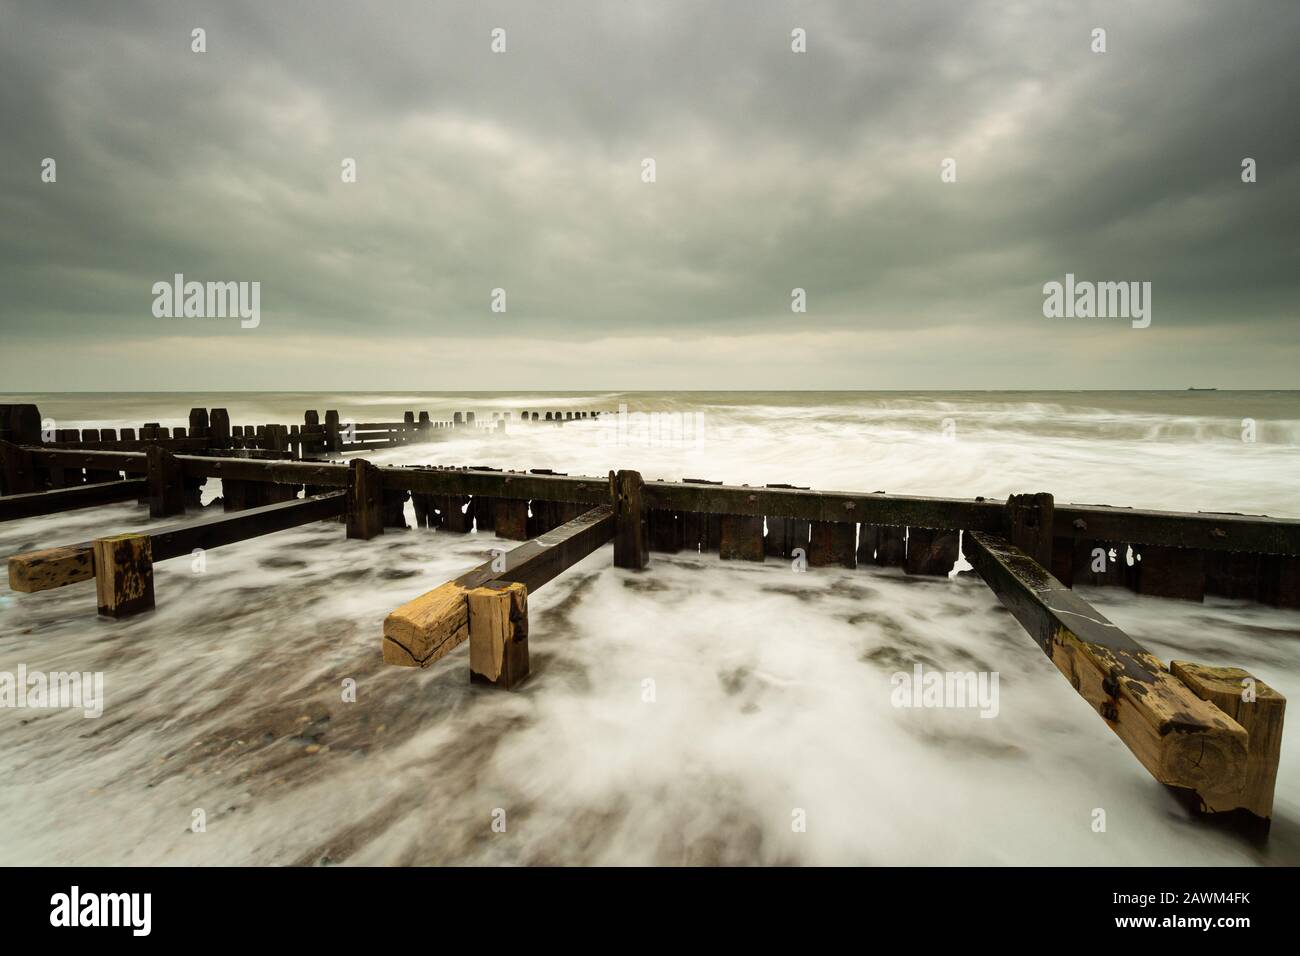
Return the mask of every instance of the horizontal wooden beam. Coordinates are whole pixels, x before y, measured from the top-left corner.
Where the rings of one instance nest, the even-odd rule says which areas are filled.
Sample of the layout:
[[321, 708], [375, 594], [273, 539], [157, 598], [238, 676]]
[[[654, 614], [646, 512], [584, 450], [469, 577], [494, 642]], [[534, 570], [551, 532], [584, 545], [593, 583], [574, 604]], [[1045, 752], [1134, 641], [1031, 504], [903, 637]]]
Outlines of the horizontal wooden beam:
[[1203, 700], [1169, 672], [1160, 661], [1025, 554], [998, 536], [976, 531], [966, 536], [965, 556], [1047, 656], [1156, 779], [1168, 785], [1216, 794], [1240, 792], [1245, 786], [1248, 735], [1243, 727], [1213, 704]]
[[146, 479], [131, 479], [73, 486], [66, 488], [0, 497], [0, 522], [56, 513], [128, 500], [138, 499], [148, 493]]
[[[200, 519], [192, 522], [156, 530], [139, 532], [138, 536], [148, 538], [152, 562], [156, 562], [191, 554], [196, 548], [205, 550], [344, 514], [345, 496], [341, 491], [323, 494]], [[95, 578], [91, 541], [14, 555], [8, 559], [9, 584], [13, 590], [28, 593], [51, 589]]]
[[156, 531], [144, 532], [151, 540], [153, 558], [155, 562], [189, 554], [196, 549], [206, 550], [318, 521], [340, 516], [344, 513], [345, 497], [341, 491], [321, 494], [228, 513], [224, 513]]
[[157, 445], [174, 452], [202, 450], [208, 447], [209, 443], [205, 436], [195, 438], [177, 438], [142, 440], [138, 439], [57, 442], [40, 446], [45, 450], [58, 451], [76, 450], [83, 451], [111, 451], [126, 452], [141, 451], [151, 445]]
[[1238, 551], [1273, 554], [1300, 554], [1300, 520], [1228, 513], [1200, 512], [1192, 513], [1157, 511], [1097, 505], [1058, 505], [1054, 509], [1053, 534], [1058, 537], [1220, 551]]
[[88, 469], [143, 474], [147, 472], [147, 460], [144, 452], [110, 451], [91, 451], [68, 449], [60, 449], [36, 445], [38, 446], [23, 446], [25, 450], [30, 451], [35, 465], [42, 467], [84, 468]]
[[[980, 498], [967, 499], [652, 481], [645, 484], [644, 504], [647, 509], [701, 514], [779, 517], [813, 521], [856, 523], [885, 527], [913, 527], [1001, 533], [1005, 511], [1004, 501]], [[1300, 555], [1300, 519], [1228, 514], [1166, 512], [1098, 505], [1057, 504], [1054, 509], [1053, 536], [1210, 550]], [[381, 470], [384, 489], [436, 495], [463, 495], [598, 504], [608, 500], [608, 480], [603, 478], [448, 468], [385, 468]], [[276, 462], [177, 454], [187, 477], [227, 477], [243, 480], [344, 487], [348, 481], [345, 463]], [[82, 467], [144, 473], [144, 456], [138, 453], [53, 451], [30, 447], [36, 466]]]
[[391, 665], [428, 667], [470, 637], [469, 594], [477, 589], [500, 583], [520, 583], [530, 594], [562, 572], [613, 539], [615, 523], [611, 505], [602, 505], [555, 529], [525, 543], [408, 602], [390, 613], [384, 621], [382, 645], [383, 659]]

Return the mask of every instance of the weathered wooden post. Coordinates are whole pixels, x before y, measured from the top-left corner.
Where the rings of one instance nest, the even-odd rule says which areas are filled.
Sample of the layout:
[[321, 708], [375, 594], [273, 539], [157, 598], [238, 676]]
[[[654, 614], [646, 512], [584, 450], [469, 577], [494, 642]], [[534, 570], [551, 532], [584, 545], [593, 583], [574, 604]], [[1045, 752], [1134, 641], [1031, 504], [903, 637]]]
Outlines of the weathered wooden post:
[[836, 565], [851, 569], [857, 567], [856, 536], [856, 527], [855, 523], [814, 521], [811, 525], [810, 539], [807, 550], [808, 567], [822, 567]]
[[201, 438], [208, 438], [210, 431], [210, 420], [208, 410], [204, 408], [191, 408], [188, 418], [189, 431], [190, 437]]
[[907, 574], [918, 575], [947, 576], [955, 564], [959, 550], [959, 532], [955, 530], [934, 529], [911, 527], [908, 532], [907, 550], [904, 567]]
[[498, 581], [467, 591], [470, 652], [470, 675], [472, 683], [485, 683], [503, 689], [511, 689], [529, 675], [527, 595], [527, 588], [523, 583]]
[[149, 491], [148, 497], [151, 517], [163, 517], [185, 513], [185, 489], [182, 468], [174, 455], [161, 446], [154, 444], [146, 447], [147, 476]]
[[341, 453], [341, 430], [338, 410], [327, 410], [325, 414], [326, 444], [326, 450], [331, 453]]
[[616, 527], [614, 541], [614, 563], [616, 567], [641, 570], [648, 566], [649, 557], [647, 529], [642, 501], [643, 480], [638, 471], [622, 470], [609, 473], [611, 499], [615, 515]]
[[38, 490], [36, 483], [36, 472], [31, 452], [12, 442], [0, 440], [0, 476], [3, 480], [3, 492], [7, 495], [30, 493]]
[[136, 534], [125, 534], [93, 540], [92, 544], [98, 611], [101, 615], [118, 618], [149, 610], [155, 606], [151, 542], [148, 536]]
[[906, 545], [906, 535], [907, 529], [903, 527], [885, 525], [877, 528], [876, 554], [875, 562], [878, 566], [889, 567], [896, 567], [905, 565]]
[[1051, 569], [1052, 563], [1054, 497], [1049, 493], [1011, 495], [1007, 501], [1004, 523], [1005, 537], [1014, 546], [1032, 558], [1044, 569]]
[[378, 467], [363, 459], [353, 459], [348, 462], [351, 470], [347, 487], [346, 538], [367, 540], [383, 533], [384, 519], [382, 476]]
[[209, 447], [217, 449], [227, 449], [231, 447], [231, 426], [228, 411], [224, 408], [213, 408], [210, 413], [209, 420]]

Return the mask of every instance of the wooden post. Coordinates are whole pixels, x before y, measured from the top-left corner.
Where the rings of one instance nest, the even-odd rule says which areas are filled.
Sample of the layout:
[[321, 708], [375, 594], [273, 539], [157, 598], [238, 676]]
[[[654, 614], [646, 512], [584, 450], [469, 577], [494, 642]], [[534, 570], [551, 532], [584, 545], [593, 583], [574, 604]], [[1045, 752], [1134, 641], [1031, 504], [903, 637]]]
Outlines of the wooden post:
[[396, 490], [386, 489], [382, 491], [384, 516], [383, 521], [384, 526], [390, 528], [407, 529], [405, 517], [405, 503], [410, 493], [404, 490]]
[[1260, 576], [1261, 580], [1260, 599], [1263, 603], [1281, 607], [1295, 608], [1300, 606], [1300, 555], [1261, 555]]
[[520, 541], [528, 539], [528, 500], [510, 499], [495, 499], [494, 529], [498, 537]]
[[98, 614], [118, 618], [152, 609], [154, 605], [154, 588], [151, 543], [148, 536], [137, 534], [124, 534], [93, 540], [92, 545], [98, 608]]
[[32, 493], [39, 490], [36, 483], [36, 472], [31, 452], [11, 442], [0, 441], [0, 474], [3, 478], [3, 492], [7, 495]]
[[224, 408], [214, 408], [210, 410], [209, 421], [209, 446], [218, 449], [227, 449], [231, 447], [231, 426], [228, 411]]
[[1286, 701], [1284, 696], [1238, 667], [1213, 667], [1171, 660], [1170, 671], [1200, 698], [1213, 704], [1248, 732], [1245, 788], [1235, 793], [1198, 792], [1204, 809], [1210, 813], [1244, 809], [1262, 819], [1271, 819], [1276, 778], [1280, 755]]
[[721, 515], [720, 520], [719, 552], [721, 560], [741, 560], [763, 562], [765, 546], [763, 528], [763, 517], [742, 515]]
[[341, 453], [341, 427], [337, 410], [327, 410], [325, 414], [326, 446], [326, 451], [333, 453]]
[[939, 530], [913, 527], [908, 530], [907, 552], [904, 566], [906, 573], [916, 575], [947, 576], [954, 566], [958, 555], [958, 544], [959, 532], [955, 530]]
[[650, 550], [665, 553], [677, 553], [682, 549], [683, 539], [682, 516], [676, 512], [658, 509], [651, 509], [647, 512], [648, 518], [648, 543]]
[[364, 459], [353, 459], [349, 461], [350, 473], [347, 489], [346, 538], [367, 540], [383, 533], [384, 520], [382, 478], [379, 468]]
[[471, 530], [472, 514], [465, 509], [468, 498], [460, 495], [436, 496], [434, 500], [437, 508], [441, 513], [443, 530], [454, 533], [466, 533]]
[[614, 563], [616, 567], [638, 570], [646, 569], [649, 561], [648, 540], [645, 516], [642, 501], [643, 480], [639, 472], [628, 470], [609, 473], [610, 490], [616, 525], [614, 541]]
[[193, 437], [208, 438], [210, 429], [210, 422], [208, 410], [200, 407], [191, 409], [188, 416], [189, 434]]
[[1198, 549], [1169, 548], [1150, 545], [1139, 545], [1135, 547], [1136, 569], [1136, 588], [1137, 593], [1202, 602], [1204, 598], [1206, 578], [1204, 552]]
[[16, 444], [37, 445], [42, 443], [41, 416], [38, 407], [34, 404], [8, 405], [8, 422], [0, 422], [0, 428], [7, 428], [10, 434], [9, 440]]
[[905, 538], [906, 528], [886, 525], [878, 527], [877, 531], [878, 535], [875, 560], [876, 565], [886, 567], [897, 567], [905, 565], [906, 542]]
[[880, 528], [873, 525], [861, 524], [859, 530], [858, 553], [858, 562], [860, 566], [875, 564], [875, 555], [878, 544]]
[[496, 499], [477, 494], [473, 496], [470, 508], [475, 524], [475, 530], [481, 533], [493, 531], [495, 527]]
[[1043, 569], [1048, 570], [1052, 565], [1054, 498], [1048, 493], [1011, 495], [1007, 501], [1003, 536], [1014, 546], [1038, 562]]
[[484, 683], [503, 689], [511, 689], [529, 675], [527, 589], [523, 583], [501, 581], [469, 590], [467, 594], [470, 650], [470, 675], [472, 683]]
[[811, 534], [807, 552], [808, 566], [815, 567], [837, 565], [852, 569], [857, 567], [856, 542], [856, 525], [852, 523], [813, 521], [811, 525]]
[[146, 448], [148, 470], [149, 504], [151, 517], [163, 517], [185, 513], [185, 488], [182, 468], [174, 455], [159, 445], [151, 445]]

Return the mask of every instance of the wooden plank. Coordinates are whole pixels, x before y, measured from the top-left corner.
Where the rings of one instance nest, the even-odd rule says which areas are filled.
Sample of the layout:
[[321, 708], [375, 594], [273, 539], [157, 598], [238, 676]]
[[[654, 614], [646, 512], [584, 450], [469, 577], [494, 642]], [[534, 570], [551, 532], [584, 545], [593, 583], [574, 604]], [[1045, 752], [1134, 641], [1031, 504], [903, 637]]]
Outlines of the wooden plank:
[[37, 453], [26, 447], [6, 441], [0, 441], [0, 481], [5, 495], [27, 494], [44, 490], [43, 486], [38, 487], [38, 472], [36, 460]]
[[655, 509], [647, 512], [648, 540], [649, 551], [673, 554], [680, 552], [683, 546], [682, 516], [677, 512]]
[[[988, 499], [949, 499], [689, 483], [654, 482], [645, 487], [645, 507], [710, 515], [730, 514], [789, 517], [812, 520], [1003, 532], [1004, 505]], [[1300, 520], [1207, 513], [1182, 514], [1096, 506], [1056, 505], [1053, 516], [1053, 536], [1200, 548], [1209, 551], [1232, 551], [1300, 555]], [[459, 469], [382, 469], [384, 487], [438, 495], [459, 494], [597, 503], [609, 500], [606, 480], [584, 477], [529, 475]], [[283, 480], [272, 470], [285, 464], [178, 454], [187, 475], [222, 478], [222, 469], [244, 468], [235, 478]], [[34, 464], [39, 468], [61, 463], [70, 467], [108, 467], [142, 474], [144, 461], [94, 459], [94, 463], [62, 457], [76, 452], [33, 450]], [[325, 469], [296, 482], [342, 487], [347, 483], [346, 466], [291, 463], [304, 469]], [[1097, 529], [1117, 531], [1113, 536], [1094, 533]], [[128, 453], [99, 452], [90, 454], [105, 456]]]
[[1222, 812], [1243, 809], [1262, 819], [1271, 819], [1277, 771], [1279, 764], [1286, 703], [1285, 697], [1244, 670], [1233, 667], [1214, 667], [1172, 660], [1169, 670], [1201, 699], [1211, 703], [1243, 727], [1249, 735], [1244, 787], [1238, 792], [1200, 792], [1203, 809], [1209, 812]]
[[878, 526], [864, 524], [859, 526], [859, 536], [857, 557], [859, 566], [875, 564], [875, 555], [880, 535], [880, 530]]
[[1217, 708], [1198, 698], [1153, 656], [1024, 553], [997, 535], [975, 532], [967, 536], [966, 557], [1047, 656], [1156, 779], [1163, 783], [1207, 793], [1238, 792], [1244, 787], [1248, 738], [1245, 729]]
[[602, 505], [538, 538], [531, 540], [445, 584], [406, 603], [389, 614], [383, 626], [382, 653], [385, 662], [401, 666], [428, 666], [445, 655], [469, 637], [468, 593], [496, 582], [518, 582], [532, 593], [566, 569], [614, 538], [616, 520], [612, 506]]
[[500, 498], [495, 500], [495, 512], [493, 524], [498, 537], [510, 540], [528, 540], [528, 502], [525, 500]]
[[765, 559], [763, 516], [735, 515], [721, 515], [720, 520], [720, 536], [719, 551], [721, 560], [739, 560], [761, 562]]
[[90, 542], [86, 542], [10, 556], [8, 560], [8, 577], [10, 589], [18, 592], [32, 593], [61, 587], [94, 578], [93, 550]]
[[609, 473], [609, 490], [616, 521], [616, 531], [614, 539], [614, 563], [616, 567], [637, 570], [644, 570], [649, 564], [648, 541], [645, 512], [643, 504], [644, 485], [640, 472], [624, 470]]
[[147, 482], [143, 479], [129, 479], [93, 484], [76, 485], [55, 490], [0, 497], [0, 522], [67, 511], [134, 499], [147, 492]]
[[443, 530], [454, 533], [468, 533], [471, 529], [472, 515], [468, 513], [466, 506], [470, 499], [466, 496], [452, 495], [432, 496], [441, 515], [441, 522]]
[[1264, 603], [1280, 607], [1295, 608], [1300, 607], [1300, 557], [1281, 555], [1262, 555], [1260, 565], [1260, 589], [1259, 600]]
[[907, 549], [904, 567], [907, 574], [946, 577], [955, 565], [959, 549], [959, 532], [955, 530], [939, 530], [913, 527], [908, 529]]
[[1136, 591], [1142, 594], [1201, 602], [1204, 598], [1206, 579], [1204, 553], [1198, 549], [1171, 548], [1153, 545], [1137, 545], [1134, 552], [1137, 558], [1136, 575]]
[[1146, 510], [1099, 505], [1057, 504], [1053, 517], [1055, 534], [1065, 536], [1084, 536], [1095, 539], [1208, 550], [1300, 555], [1300, 519], [1285, 519], [1266, 516], [1208, 512], [1184, 513]]
[[153, 561], [149, 536], [139, 534], [123, 534], [94, 540], [92, 544], [98, 611], [100, 615], [119, 618], [154, 609]]
[[878, 526], [877, 532], [878, 536], [875, 562], [877, 566], [887, 567], [901, 567], [905, 564], [906, 550], [906, 527]]
[[495, 582], [467, 591], [469, 627], [471, 681], [506, 689], [514, 688], [527, 677], [529, 672], [527, 594], [526, 586], [517, 582]]
[[810, 540], [807, 551], [808, 565], [812, 567], [825, 567], [835, 565], [851, 569], [857, 567], [856, 536], [856, 525], [834, 522], [812, 522]]

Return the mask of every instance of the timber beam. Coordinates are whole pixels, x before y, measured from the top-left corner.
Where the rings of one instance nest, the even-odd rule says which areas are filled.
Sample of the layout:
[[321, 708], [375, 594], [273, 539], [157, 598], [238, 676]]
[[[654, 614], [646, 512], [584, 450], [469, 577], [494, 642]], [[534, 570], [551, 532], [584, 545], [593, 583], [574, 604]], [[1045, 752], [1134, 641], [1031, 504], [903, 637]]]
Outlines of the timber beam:
[[[799, 489], [652, 481], [644, 484], [643, 506], [647, 511], [780, 518], [900, 528], [905, 527], [1006, 534], [1007, 503], [989, 498], [961, 499]], [[1261, 554], [1300, 555], [1300, 520], [1236, 514], [1163, 512], [1099, 505], [1055, 504], [1051, 517], [1051, 537]], [[408, 491], [418, 494], [569, 502], [594, 506], [609, 501], [609, 480], [602, 478], [451, 468], [380, 468], [380, 476], [385, 491]], [[185, 478], [222, 478], [344, 488], [349, 482], [347, 464], [243, 459], [177, 454]], [[87, 452], [23, 445], [35, 468], [85, 468], [143, 474], [147, 471], [145, 455], [137, 452]]]
[[[148, 544], [148, 555], [152, 563], [191, 554], [196, 548], [205, 550], [317, 521], [339, 516], [344, 513], [345, 497], [341, 491], [324, 494], [201, 519], [181, 525], [120, 537], [143, 538]], [[8, 560], [9, 585], [16, 592], [33, 593], [96, 578], [94, 542], [85, 542], [11, 556]]]
[[[480, 679], [501, 686], [512, 686], [526, 674], [527, 649], [507, 645], [527, 642], [526, 596], [614, 538], [616, 521], [612, 507], [606, 503], [493, 559], [397, 608], [384, 621], [382, 643], [383, 661], [400, 666], [429, 666], [480, 632], [485, 643], [476, 650], [471, 647], [471, 672]], [[513, 584], [522, 586], [522, 591], [507, 587]]]
[[136, 478], [83, 485], [77, 485], [59, 489], [0, 497], [0, 521], [7, 521], [138, 499], [149, 492], [146, 479]]
[[[1240, 804], [1247, 787], [1251, 738], [1244, 726], [1188, 682], [1171, 672], [1155, 657], [1020, 550], [997, 535], [978, 532], [967, 535], [966, 558], [1064, 676], [1160, 783], [1195, 791], [1206, 805]], [[1256, 795], [1250, 805], [1261, 809], [1265, 804]]]

